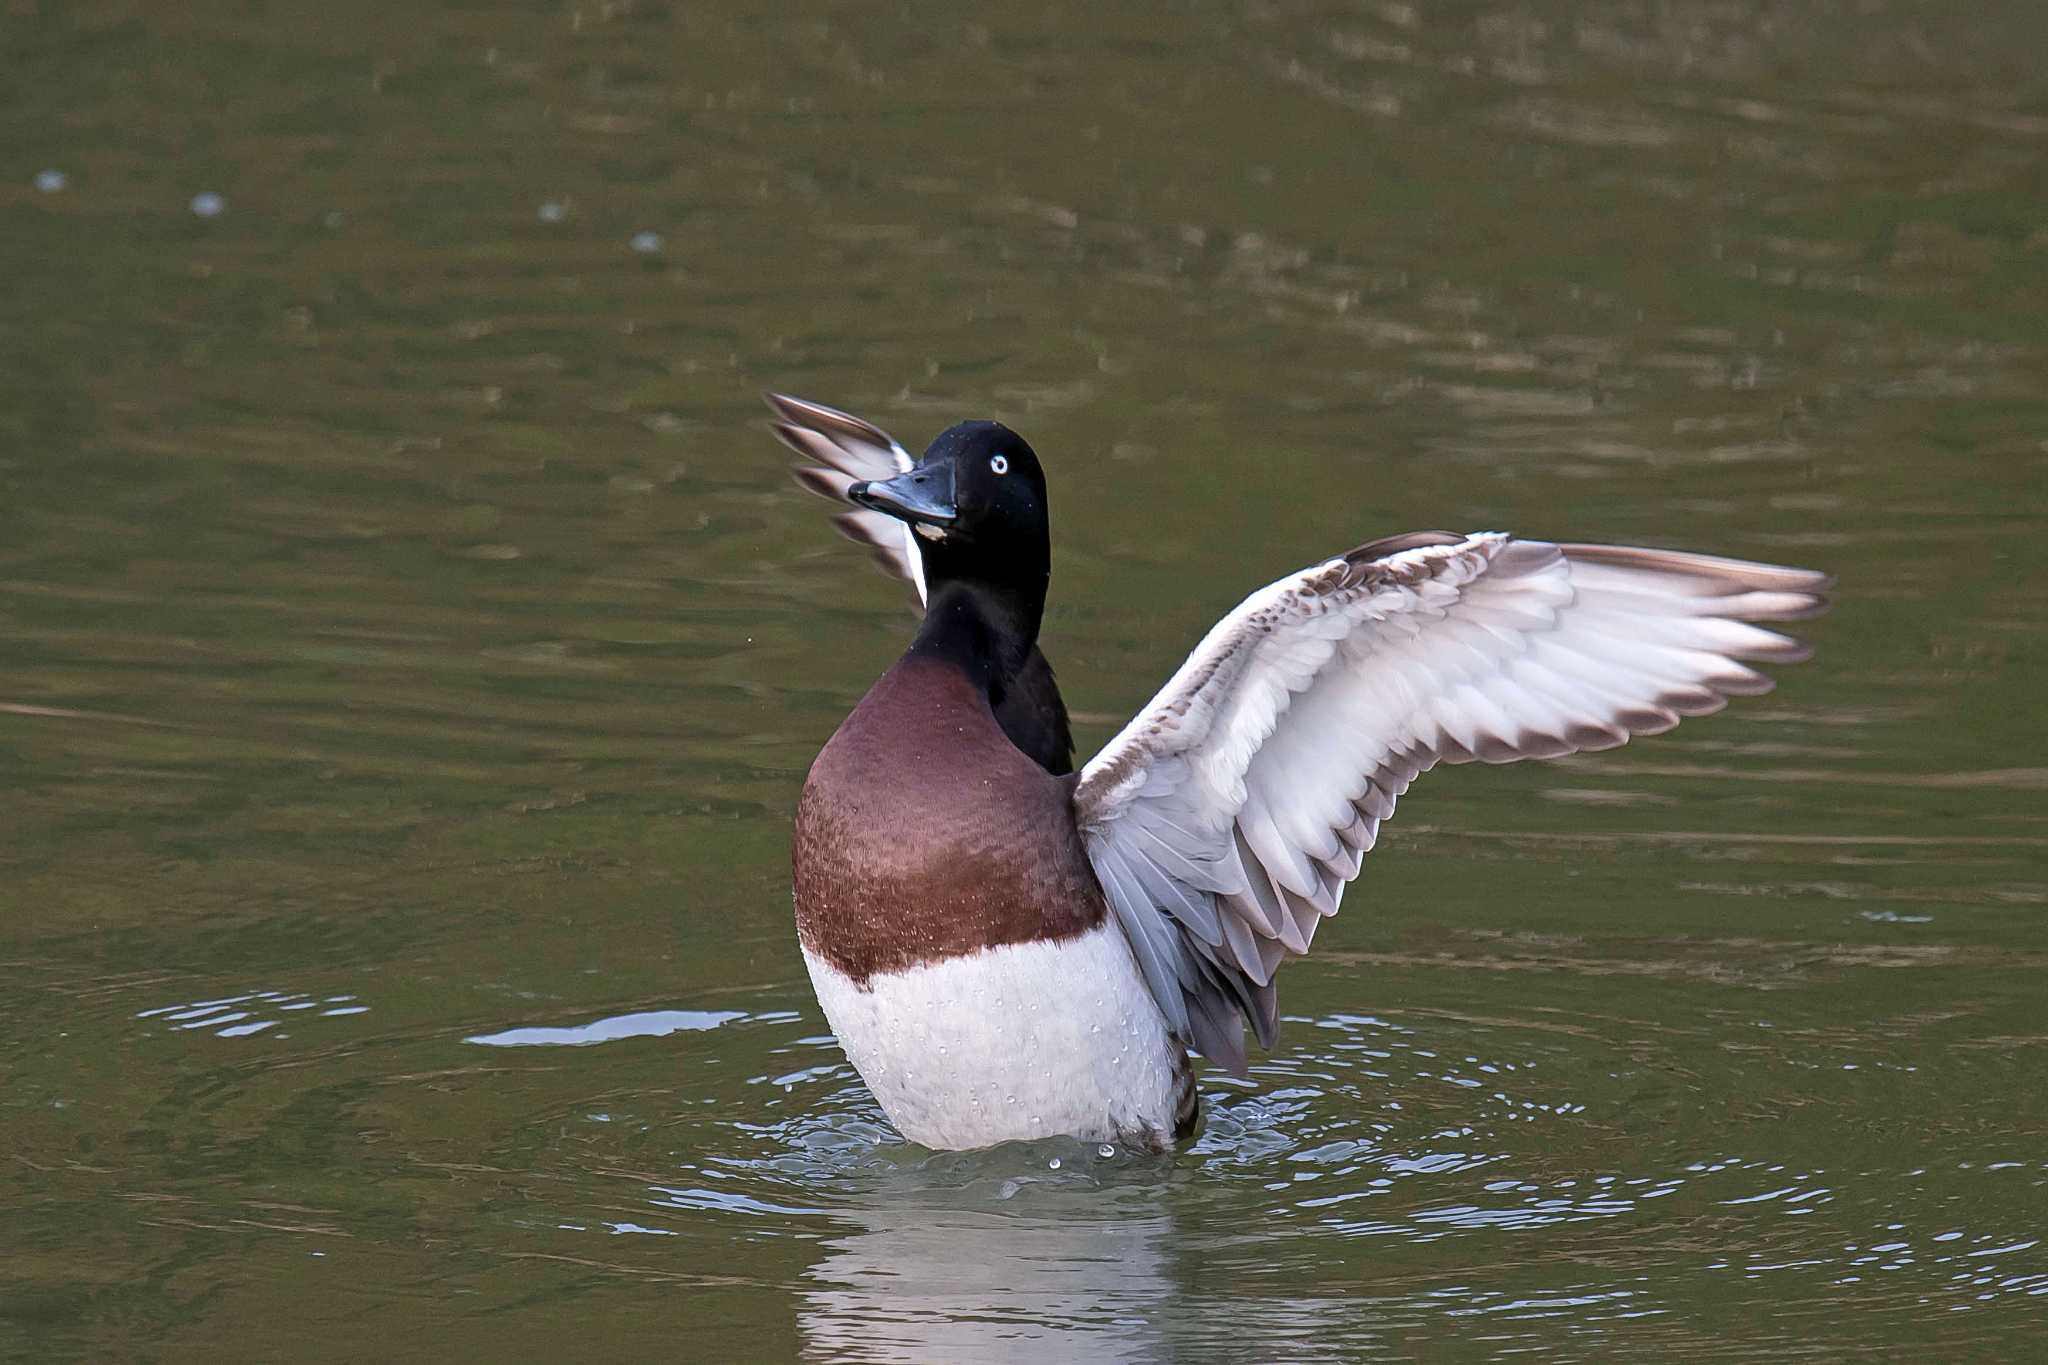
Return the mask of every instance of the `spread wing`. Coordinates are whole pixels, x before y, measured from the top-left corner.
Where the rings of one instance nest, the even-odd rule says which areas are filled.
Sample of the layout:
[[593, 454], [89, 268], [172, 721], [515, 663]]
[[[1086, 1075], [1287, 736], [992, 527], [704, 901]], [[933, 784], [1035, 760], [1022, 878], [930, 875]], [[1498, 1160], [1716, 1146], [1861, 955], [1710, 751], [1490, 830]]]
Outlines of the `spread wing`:
[[870, 547], [886, 570], [913, 583], [921, 606], [927, 597], [922, 562], [914, 535], [906, 523], [846, 501], [846, 489], [857, 481], [886, 479], [912, 468], [915, 460], [897, 441], [869, 422], [826, 406], [780, 394], [768, 394], [765, 398], [778, 417], [771, 428], [783, 443], [812, 463], [794, 466], [793, 473], [802, 486], [837, 503], [841, 509], [832, 521], [849, 538]]
[[1497, 763], [1613, 747], [1773, 686], [1748, 663], [1801, 661], [1810, 647], [1749, 622], [1794, 620], [1822, 612], [1831, 579], [1817, 572], [1655, 549], [1553, 544], [1494, 534], [1424, 532], [1373, 543], [1270, 584], [1223, 617], [1155, 698], [1082, 771], [1073, 800], [1088, 854], [1154, 996], [1177, 1034], [1215, 1063], [1245, 1069], [1244, 1017], [1270, 1047], [1278, 1018], [1273, 974], [1285, 959], [1307, 952], [1320, 918], [1331, 915], [1409, 782], [1440, 761]]

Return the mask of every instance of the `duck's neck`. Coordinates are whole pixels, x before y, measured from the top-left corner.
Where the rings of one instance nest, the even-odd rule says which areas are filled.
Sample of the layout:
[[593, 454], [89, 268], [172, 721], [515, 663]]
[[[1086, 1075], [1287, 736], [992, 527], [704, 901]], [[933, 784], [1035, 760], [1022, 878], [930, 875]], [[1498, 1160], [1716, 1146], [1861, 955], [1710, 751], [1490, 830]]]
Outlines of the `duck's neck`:
[[1043, 611], [1043, 591], [1030, 593], [968, 580], [950, 580], [932, 583], [924, 624], [910, 647], [908, 656], [942, 661], [961, 669], [997, 707], [1022, 671], [1035, 646]]

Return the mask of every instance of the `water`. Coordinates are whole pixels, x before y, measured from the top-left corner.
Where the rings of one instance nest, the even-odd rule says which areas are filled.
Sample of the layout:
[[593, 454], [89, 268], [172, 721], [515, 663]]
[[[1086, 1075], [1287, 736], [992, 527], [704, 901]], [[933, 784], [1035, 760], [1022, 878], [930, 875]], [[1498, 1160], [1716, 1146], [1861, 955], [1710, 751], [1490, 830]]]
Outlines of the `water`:
[[[590, 6], [327, 11], [287, 2], [227, 15], [100, 3], [10, 10], [0, 217], [0, 1065], [0, 1352], [29, 1359], [637, 1358], [896, 1360], [1827, 1359], [1861, 1353], [2020, 1358], [2048, 1325], [2048, 778], [2040, 717], [2048, 435], [2048, 104], [2038, 6], [1749, 3], [1197, 6], [1162, 14]], [[1202, 1140], [1173, 1161], [1060, 1143], [938, 1156], [898, 1143], [825, 1034], [789, 932], [787, 821], [807, 760], [907, 634], [904, 604], [785, 478], [755, 394], [770, 386], [855, 408], [917, 444], [956, 416], [1000, 415], [1034, 441], [1054, 479], [1056, 574], [1047, 637], [1090, 753], [1248, 587], [1359, 539], [1426, 525], [1681, 545], [1830, 568], [1840, 603], [1777, 694], [1621, 752], [1544, 766], [1431, 774], [1401, 809], [1341, 916], [1283, 979], [1284, 1040], [1248, 1085], [1210, 1076]]]

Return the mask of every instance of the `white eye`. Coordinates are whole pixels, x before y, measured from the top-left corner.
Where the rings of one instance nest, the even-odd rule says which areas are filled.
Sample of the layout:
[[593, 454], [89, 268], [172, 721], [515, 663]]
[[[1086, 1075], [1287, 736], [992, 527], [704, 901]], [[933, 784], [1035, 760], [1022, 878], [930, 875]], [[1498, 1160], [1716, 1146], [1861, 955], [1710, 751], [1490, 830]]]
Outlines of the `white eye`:
[[997, 475], [1005, 475], [1009, 468], [1008, 458], [1000, 453], [991, 458], [989, 466], [992, 472]]

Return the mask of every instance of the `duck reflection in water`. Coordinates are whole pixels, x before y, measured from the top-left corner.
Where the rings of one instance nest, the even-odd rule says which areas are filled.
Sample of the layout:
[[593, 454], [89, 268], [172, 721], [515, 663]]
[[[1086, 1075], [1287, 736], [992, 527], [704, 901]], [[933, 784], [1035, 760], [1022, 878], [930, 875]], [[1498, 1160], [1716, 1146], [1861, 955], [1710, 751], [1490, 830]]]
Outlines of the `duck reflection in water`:
[[798, 1317], [809, 1355], [817, 1359], [914, 1363], [942, 1361], [1139, 1362], [1171, 1360], [1166, 1327], [1176, 1292], [1168, 1261], [1172, 1224], [1156, 1184], [1120, 1184], [1106, 1188], [1092, 1179], [1065, 1184], [1050, 1177], [993, 1177], [958, 1187], [875, 1190], [853, 1208], [835, 1211], [853, 1230], [825, 1241], [826, 1255], [810, 1270]]

